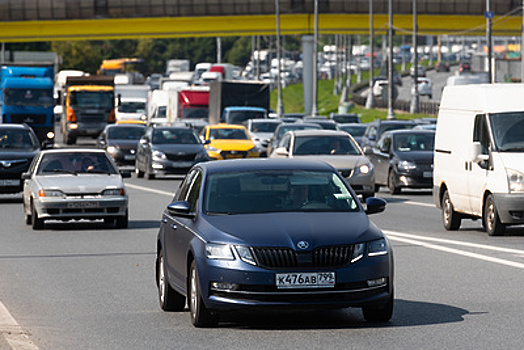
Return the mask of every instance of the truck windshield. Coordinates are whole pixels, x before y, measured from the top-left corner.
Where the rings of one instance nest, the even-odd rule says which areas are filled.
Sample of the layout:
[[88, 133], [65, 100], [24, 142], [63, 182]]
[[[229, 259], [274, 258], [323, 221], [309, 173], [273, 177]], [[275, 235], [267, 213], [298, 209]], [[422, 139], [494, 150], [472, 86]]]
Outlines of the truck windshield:
[[266, 117], [266, 113], [261, 111], [260, 112], [256, 111], [231, 111], [229, 115], [229, 119], [227, 122], [230, 124], [241, 124], [247, 120], [252, 119], [259, 119], [264, 118]]
[[114, 93], [111, 91], [72, 91], [70, 99], [70, 104], [72, 107], [91, 108], [105, 108], [110, 109], [114, 107]]
[[124, 113], [145, 113], [146, 111], [146, 103], [144, 102], [122, 102], [118, 107], [118, 111]]
[[181, 116], [185, 119], [208, 119], [208, 108], [203, 107], [205, 108], [187, 108], [183, 110], [183, 115]]
[[513, 112], [511, 113], [495, 113], [490, 115], [490, 121], [493, 132], [494, 141], [497, 149], [503, 152], [524, 152], [524, 112]]
[[54, 102], [52, 98], [52, 89], [4, 89], [5, 99], [5, 104], [13, 106], [34, 106], [50, 107], [54, 105]]

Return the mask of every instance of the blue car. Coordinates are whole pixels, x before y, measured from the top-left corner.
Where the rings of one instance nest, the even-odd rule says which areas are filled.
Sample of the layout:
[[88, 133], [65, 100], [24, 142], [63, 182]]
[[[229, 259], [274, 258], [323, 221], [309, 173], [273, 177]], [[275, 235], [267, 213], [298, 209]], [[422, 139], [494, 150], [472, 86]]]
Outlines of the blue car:
[[269, 159], [241, 159], [197, 164], [190, 170], [175, 196], [174, 201], [165, 209], [158, 235], [157, 247], [156, 274], [160, 306], [164, 311], [182, 311], [188, 303], [192, 324], [197, 327], [213, 326], [218, 323], [220, 314], [231, 310], [259, 308], [335, 308], [362, 307], [364, 318], [369, 321], [389, 321], [393, 311], [393, 254], [388, 239], [368, 218], [367, 214], [382, 212], [387, 204], [384, 200], [372, 197], [366, 199], [366, 210], [346, 181], [328, 163], [305, 160]]

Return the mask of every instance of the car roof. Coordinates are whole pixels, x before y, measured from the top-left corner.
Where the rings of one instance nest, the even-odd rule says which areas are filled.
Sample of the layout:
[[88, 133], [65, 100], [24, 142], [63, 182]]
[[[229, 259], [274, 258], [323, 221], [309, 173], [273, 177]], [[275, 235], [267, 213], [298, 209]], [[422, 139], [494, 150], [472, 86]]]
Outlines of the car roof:
[[224, 173], [250, 171], [273, 170], [300, 170], [323, 171], [334, 171], [334, 168], [325, 162], [319, 161], [296, 159], [291, 160], [287, 159], [269, 158], [256, 158], [252, 159], [247, 159], [225, 160], [214, 162], [208, 162], [200, 163], [196, 166], [200, 167], [209, 173]]
[[103, 149], [87, 148], [83, 147], [85, 148], [58, 148], [42, 150], [41, 153], [44, 154], [59, 154], [78, 153], [104, 153], [102, 154], [108, 153]]
[[221, 124], [210, 125], [206, 125], [205, 128], [212, 129], [246, 129], [246, 127], [242, 125], [219, 123]]
[[29, 130], [30, 128], [29, 126], [25, 124], [9, 123], [1, 123], [0, 126], [0, 128], [4, 129], [17, 130]]
[[230, 106], [225, 108], [229, 109], [227, 110], [234, 111], [240, 110], [244, 111], [248, 110], [249, 111], [257, 111], [266, 112], [266, 109], [261, 107], [253, 107], [245, 106], [247, 107], [239, 106]]
[[262, 118], [258, 118], [254, 119], [248, 119], [248, 122], [251, 123], [278, 123], [278, 124], [282, 123], [282, 120], [280, 119]]
[[276, 128], [292, 127], [296, 127], [297, 129], [305, 126], [309, 127], [318, 128], [320, 129], [320, 127], [318, 123], [308, 122], [300, 122], [298, 123], [282, 123]]
[[367, 124], [396, 124], [394, 123], [401, 124], [417, 124], [412, 120], [393, 120], [389, 119], [387, 120], [381, 119], [377, 119]]
[[349, 135], [344, 131], [329, 130], [323, 129], [319, 129], [321, 130], [303, 130], [289, 131], [289, 133], [293, 133], [296, 136], [313, 136], [324, 137], [328, 136], [337, 137], [343, 136], [341, 137], [346, 137]]
[[383, 136], [384, 135], [391, 134], [391, 135], [404, 134], [435, 134], [435, 130], [419, 129], [398, 129], [396, 130], [391, 130], [384, 132]]

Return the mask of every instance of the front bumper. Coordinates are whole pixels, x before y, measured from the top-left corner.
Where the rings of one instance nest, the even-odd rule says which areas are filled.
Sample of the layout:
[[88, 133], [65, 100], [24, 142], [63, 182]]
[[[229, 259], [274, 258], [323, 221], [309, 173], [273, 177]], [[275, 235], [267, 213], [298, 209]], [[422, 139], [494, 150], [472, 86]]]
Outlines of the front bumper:
[[86, 219], [93, 220], [98, 219], [119, 217], [125, 215], [128, 207], [128, 197], [91, 198], [87, 199], [78, 198], [78, 199], [55, 197], [48, 197], [35, 199], [34, 204], [39, 218], [44, 219], [69, 220], [76, 219]]
[[498, 194], [493, 194], [498, 215], [502, 223], [511, 225], [516, 224], [524, 224], [524, 194]]
[[413, 172], [405, 172], [396, 174], [397, 180], [397, 184], [399, 187], [412, 188], [425, 188], [429, 189], [433, 187], [433, 175], [432, 171], [425, 171], [427, 172], [419, 171]]
[[185, 174], [190, 170], [192, 166], [203, 161], [182, 161], [160, 160], [151, 160], [150, 173], [157, 175], [167, 175], [171, 174], [176, 175], [181, 175]]

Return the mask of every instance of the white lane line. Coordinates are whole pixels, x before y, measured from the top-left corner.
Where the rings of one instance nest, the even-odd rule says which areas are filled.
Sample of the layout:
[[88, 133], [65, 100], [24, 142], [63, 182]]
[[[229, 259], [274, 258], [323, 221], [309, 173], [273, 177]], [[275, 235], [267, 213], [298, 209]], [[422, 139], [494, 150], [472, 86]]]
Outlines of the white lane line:
[[404, 238], [397, 236], [388, 234], [388, 236], [391, 240], [421, 246], [430, 249], [432, 249], [449, 253], [467, 257], [488, 262], [494, 263], [507, 266], [515, 267], [520, 269], [524, 269], [524, 264], [511, 261], [503, 259], [496, 258], [481, 254], [474, 253], [452, 248], [442, 246], [425, 242], [412, 239]]
[[27, 332], [22, 329], [22, 328], [16, 321], [9, 312], [2, 302], [0, 302], [0, 332], [13, 350], [38, 350], [38, 347], [30, 340]]
[[419, 202], [409, 201], [405, 201], [407, 202], [402, 202], [402, 204], [412, 205], [416, 206], [429, 207], [437, 209], [435, 208], [437, 207], [433, 204]]
[[143, 191], [148, 192], [159, 194], [171, 197], [175, 194], [173, 192], [169, 192], [160, 190], [153, 189], [141, 186], [126, 183], [125, 186], [131, 188]]

